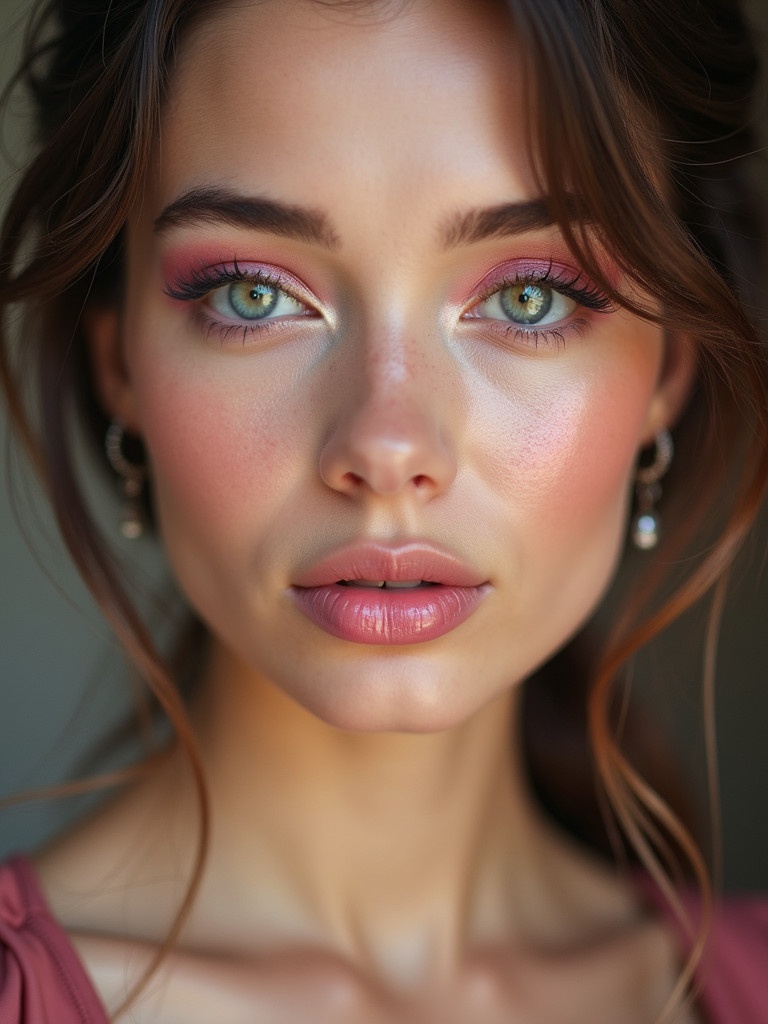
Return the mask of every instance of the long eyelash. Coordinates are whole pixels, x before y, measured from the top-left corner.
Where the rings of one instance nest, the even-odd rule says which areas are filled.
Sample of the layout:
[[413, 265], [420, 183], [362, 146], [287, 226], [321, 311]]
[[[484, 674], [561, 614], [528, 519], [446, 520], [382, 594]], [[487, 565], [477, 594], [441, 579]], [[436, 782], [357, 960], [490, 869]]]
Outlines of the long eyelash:
[[242, 281], [248, 281], [282, 289], [292, 295], [279, 277], [261, 270], [242, 270], [234, 259], [231, 268], [216, 266], [190, 270], [188, 277], [178, 279], [163, 291], [169, 298], [181, 301], [197, 301], [218, 288]]
[[[582, 277], [580, 272], [569, 278], [554, 272], [551, 264], [544, 273], [518, 274], [493, 282], [479, 298], [479, 302], [484, 302], [493, 295], [508, 288], [525, 283], [543, 284], [563, 295], [576, 301], [579, 305], [597, 312], [614, 313], [617, 308], [613, 300], [591, 284], [578, 285]], [[533, 326], [525, 329], [525, 333], [534, 333], [537, 329]]]

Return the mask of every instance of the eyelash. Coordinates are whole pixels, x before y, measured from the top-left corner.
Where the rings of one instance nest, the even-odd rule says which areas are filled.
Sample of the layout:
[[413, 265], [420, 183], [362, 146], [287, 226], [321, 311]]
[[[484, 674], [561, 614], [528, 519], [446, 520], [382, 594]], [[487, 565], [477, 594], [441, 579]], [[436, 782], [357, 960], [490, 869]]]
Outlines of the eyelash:
[[[299, 296], [291, 280], [265, 270], [242, 269], [234, 259], [231, 266], [215, 266], [191, 270], [186, 278], [179, 278], [165, 289], [165, 294], [173, 300], [197, 303], [215, 290], [243, 281], [247, 281], [279, 289], [295, 300], [311, 308], [311, 304]], [[473, 301], [467, 313], [481, 305], [493, 296], [509, 288], [523, 284], [533, 284], [547, 287], [576, 302], [579, 306], [598, 313], [612, 313], [617, 308], [614, 302], [594, 285], [586, 282], [579, 286], [582, 276], [579, 271], [571, 276], [556, 272], [551, 264], [543, 272], [517, 273], [493, 281]], [[506, 336], [535, 348], [542, 344], [563, 346], [570, 331], [581, 332], [586, 326], [584, 320], [575, 319], [565, 326], [549, 327], [523, 326], [495, 321]], [[252, 323], [225, 323], [212, 316], [198, 304], [198, 313], [209, 334], [216, 333], [223, 343], [239, 337], [243, 344], [255, 333], [264, 334], [279, 327], [281, 322], [278, 318]]]
[[[261, 269], [242, 269], [236, 259], [231, 266], [215, 266], [190, 270], [187, 277], [178, 279], [164, 290], [169, 298], [179, 301], [198, 303], [215, 290], [245, 281], [279, 289], [292, 298], [311, 309], [312, 305], [301, 297], [292, 281], [278, 274]], [[225, 323], [210, 314], [199, 304], [196, 311], [209, 334], [216, 333], [222, 343], [239, 337], [243, 344], [255, 333], [264, 334], [279, 328], [281, 320], [277, 318], [251, 323]]]
[[[597, 313], [611, 313], [616, 311], [617, 307], [613, 300], [590, 282], [579, 285], [583, 275], [578, 271], [572, 276], [556, 272], [550, 262], [546, 270], [527, 273], [516, 273], [493, 281], [473, 302], [468, 312], [481, 305], [493, 296], [511, 287], [528, 284], [543, 285], [574, 301], [580, 306]], [[577, 319], [564, 326], [539, 328], [533, 325], [527, 327], [511, 323], [507, 325], [497, 321], [506, 336], [535, 348], [542, 344], [553, 345], [559, 348], [566, 344], [566, 335], [572, 331], [581, 333], [586, 326], [586, 321]]]

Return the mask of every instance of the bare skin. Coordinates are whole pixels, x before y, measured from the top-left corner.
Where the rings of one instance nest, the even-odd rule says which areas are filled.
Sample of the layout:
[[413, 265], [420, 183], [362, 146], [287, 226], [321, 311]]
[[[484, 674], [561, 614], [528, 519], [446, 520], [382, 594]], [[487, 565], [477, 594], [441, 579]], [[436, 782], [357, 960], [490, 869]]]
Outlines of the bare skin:
[[[260, 716], [253, 716], [247, 785], [231, 786], [230, 773], [245, 770], [229, 740], [233, 721], [208, 719], [209, 776], [216, 811], [213, 844], [201, 891], [178, 947], [132, 1011], [132, 1021], [165, 1024], [284, 1022], [488, 1022], [644, 1024], [655, 1020], [675, 982], [682, 954], [667, 929], [615, 875], [542, 821], [523, 790], [506, 742], [509, 699], [487, 707], [461, 730], [429, 737], [348, 737], [331, 754], [323, 725], [274, 691], [259, 694]], [[184, 889], [187, 846], [195, 825], [183, 769], [171, 763], [163, 773], [125, 797], [43, 856], [37, 864], [57, 917], [65, 923], [106, 1005], [117, 1006], [163, 937]], [[691, 1024], [699, 1018], [687, 1013], [679, 1021]]]
[[[458, 213], [535, 199], [520, 119], [513, 116], [519, 85], [512, 31], [495, 5], [416, 2], [385, 18], [299, 1], [228, 6], [185, 39], [144, 204], [130, 222], [126, 305], [90, 317], [96, 371], [105, 407], [146, 441], [162, 535], [181, 588], [212, 631], [210, 659], [192, 712], [211, 796], [214, 834], [201, 889], [173, 953], [131, 1012], [134, 1022], [465, 1022], [555, 1024], [652, 1024], [674, 987], [682, 952], [625, 881], [547, 824], [529, 796], [517, 752], [518, 684], [581, 626], [603, 594], [619, 558], [633, 467], [639, 448], [677, 416], [690, 380], [691, 364], [657, 328], [619, 311], [596, 312], [565, 301], [549, 335], [500, 324], [492, 290], [477, 284], [502, 265], [539, 266], [569, 259], [551, 226], [446, 245], [440, 229]], [[37, 867], [55, 913], [70, 932], [106, 1005], [117, 1006], [165, 935], [185, 890], [197, 820], [187, 769], [173, 754], [162, 768], [38, 858]], [[468, 620], [424, 643], [371, 645], [328, 634], [292, 603], [291, 586], [328, 549], [362, 537], [401, 547], [414, 538], [449, 549], [485, 581], [482, 599]], [[270, 334], [255, 335], [216, 299], [168, 299], [182, 265], [234, 262], [268, 264], [300, 282]], [[214, 186], [310, 207], [332, 223], [334, 244], [209, 219], [157, 228], [157, 217], [188, 190]]]

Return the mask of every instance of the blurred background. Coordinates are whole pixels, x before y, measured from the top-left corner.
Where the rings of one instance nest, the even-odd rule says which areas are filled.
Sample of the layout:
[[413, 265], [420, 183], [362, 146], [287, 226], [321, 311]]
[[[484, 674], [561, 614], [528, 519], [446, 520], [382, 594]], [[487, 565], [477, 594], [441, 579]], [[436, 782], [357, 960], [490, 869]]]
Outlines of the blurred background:
[[[0, 478], [0, 797], [65, 780], [88, 769], [83, 759], [97, 739], [123, 718], [131, 705], [128, 670], [61, 547], [46, 507], [17, 453], [10, 449], [7, 427], [1, 417]], [[717, 705], [719, 763], [723, 797], [725, 883], [729, 889], [768, 889], [768, 574], [761, 572], [768, 549], [768, 514], [746, 557], [726, 616], [720, 648]], [[701, 774], [700, 660], [693, 624], [683, 623], [664, 650], [643, 666], [646, 707], [693, 777]], [[89, 807], [89, 798], [28, 802], [0, 812], [0, 858], [14, 849], [30, 849]], [[17, 102], [3, 121], [0, 136], [0, 205], [4, 202], [24, 161], [27, 117]], [[5, 84], [15, 64], [30, 0], [0, 0], [0, 81]], [[149, 592], [163, 586], [163, 554], [151, 539], [121, 544], [141, 587]], [[93, 496], [105, 524], [118, 523], [117, 503], [94, 475]], [[768, 0], [755, 0], [749, 7], [768, 54]], [[11, 471], [15, 487], [7, 486]]]

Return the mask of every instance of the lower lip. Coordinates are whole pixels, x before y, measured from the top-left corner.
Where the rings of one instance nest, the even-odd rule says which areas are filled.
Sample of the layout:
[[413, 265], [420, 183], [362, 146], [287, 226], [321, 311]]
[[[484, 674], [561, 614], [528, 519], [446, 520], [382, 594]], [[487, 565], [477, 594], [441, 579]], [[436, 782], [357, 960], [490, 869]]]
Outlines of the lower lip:
[[361, 588], [334, 584], [323, 586], [291, 589], [298, 606], [310, 620], [331, 635], [352, 642], [371, 645], [405, 645], [427, 642], [450, 632], [472, 615], [487, 591], [487, 587], [436, 586], [409, 589]]

